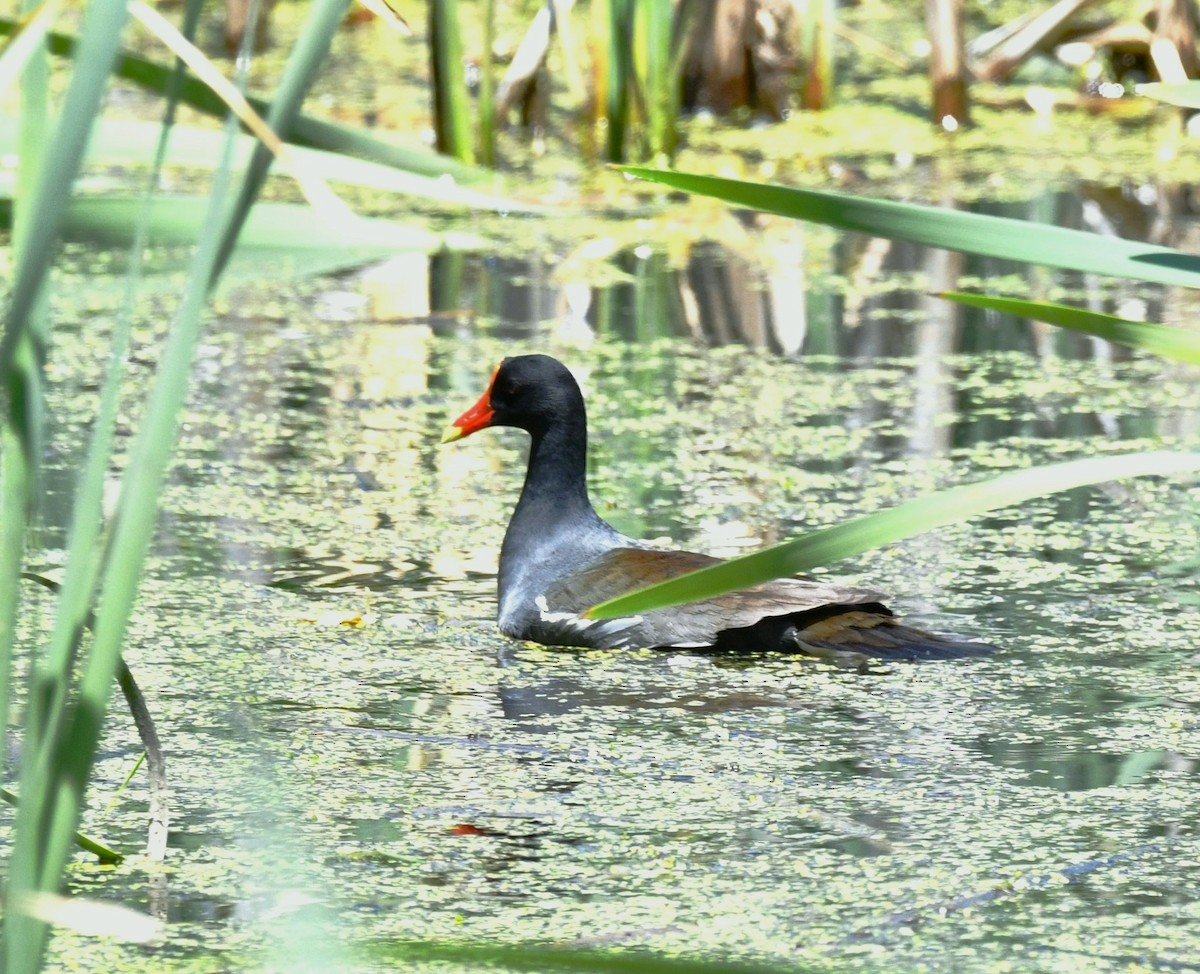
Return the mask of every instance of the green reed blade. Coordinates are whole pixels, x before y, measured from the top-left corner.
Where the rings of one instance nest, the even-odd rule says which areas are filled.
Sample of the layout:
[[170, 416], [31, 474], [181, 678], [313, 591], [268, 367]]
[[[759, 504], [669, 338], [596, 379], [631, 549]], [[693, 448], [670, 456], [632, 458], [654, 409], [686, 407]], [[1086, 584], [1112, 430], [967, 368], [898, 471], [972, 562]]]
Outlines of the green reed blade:
[[[349, 7], [350, 0], [315, 0], [306, 23], [292, 48], [277, 90], [265, 119], [275, 133], [285, 140], [328, 51], [333, 38]], [[257, 145], [229, 218], [225, 225], [209, 285], [214, 287], [231, 254], [250, 209], [254, 205], [274, 158], [266, 146]]]
[[1132, 320], [1064, 305], [962, 292], [939, 292], [937, 296], [968, 306], [1036, 320], [1091, 335], [1178, 361], [1200, 364], [1200, 333], [1188, 329]]
[[1200, 289], [1200, 256], [1130, 240], [1008, 218], [830, 192], [823, 192], [634, 166], [620, 166], [624, 172], [682, 190], [715, 197], [732, 204], [878, 236], [1021, 262]]
[[602, 7], [607, 13], [605, 19], [607, 47], [605, 62], [606, 74], [604, 81], [606, 133], [605, 158], [612, 162], [619, 162], [625, 158], [626, 140], [629, 125], [630, 91], [634, 83], [632, 75], [630, 34], [631, 20], [630, 0], [603, 0]]
[[[91, 128], [106, 88], [107, 78], [118, 51], [126, 13], [124, 0], [94, 0], [85, 10], [76, 62], [61, 108], [57, 129], [37, 164], [36, 188], [29, 194], [20, 186], [20, 206], [28, 206], [28, 227], [19, 231], [19, 257], [0, 343], [0, 371], [8, 398], [5, 469], [5, 501], [15, 500], [11, 482], [21, 462], [12, 440], [40, 436], [39, 398], [32, 389], [39, 382], [48, 336], [38, 313], [53, 252]], [[60, 841], [54, 834], [54, 790], [50, 758], [58, 739], [56, 722], [47, 707], [64, 697], [68, 672], [49, 670], [36, 658], [23, 747], [21, 775], [23, 802], [18, 812], [13, 854], [10, 859], [7, 892], [11, 896], [57, 889], [62, 862], [47, 870], [47, 850]], [[36, 971], [44, 950], [47, 933], [45, 924], [19, 912], [5, 911], [4, 968], [13, 974]], [[42, 77], [40, 107], [25, 117], [44, 116], [46, 84]], [[69, 847], [74, 828], [74, 821], [66, 823], [61, 842]], [[36, 468], [31, 460], [26, 462], [26, 474]]]
[[14, 277], [0, 350], [0, 375], [9, 371], [16, 343], [23, 332], [25, 320], [36, 299], [50, 264], [50, 257], [90, 132], [106, 87], [107, 76], [119, 49], [120, 30], [126, 15], [122, 0], [96, 0], [87, 7], [76, 66], [63, 103], [58, 126], [38, 179], [37, 190], [30, 200], [37, 217], [31, 224], [23, 246], [24, 258], [21, 270]]
[[478, 118], [480, 163], [490, 167], [495, 165], [495, 118], [493, 64], [494, 58], [493, 54], [495, 19], [495, 0], [484, 0], [482, 13], [483, 19], [483, 35], [479, 63]]
[[[45, 0], [37, 5], [26, 4], [27, 13], [10, 36], [9, 41], [0, 47], [0, 92], [4, 91], [20, 77], [27, 63], [35, 56], [44, 52], [46, 36], [50, 25], [58, 14], [61, 0]], [[26, 83], [28, 92], [30, 80], [27, 76]]]
[[672, 37], [673, 7], [669, 4], [641, 4], [636, 5], [634, 13], [634, 56], [644, 102], [646, 117], [643, 121], [646, 127], [645, 146], [650, 159], [667, 161], [673, 156], [676, 145], [676, 122], [679, 100], [679, 82], [672, 69], [670, 45]]
[[473, 161], [468, 93], [464, 76], [463, 50], [457, 0], [431, 0], [429, 7], [429, 36], [434, 102], [434, 121], [439, 151], [468, 164]]
[[[376, 137], [357, 128], [304, 115], [297, 115], [289, 134], [296, 143], [373, 161], [408, 172], [433, 176], [448, 175], [460, 181], [472, 181], [491, 176], [484, 171], [420, 147], [411, 146]], [[174, 69], [131, 53], [123, 53], [117, 58], [115, 75], [163, 95], [169, 90]], [[226, 107], [219, 97], [194, 76], [185, 74], [179, 90], [179, 101], [201, 112], [219, 118], [224, 116]], [[51, 53], [60, 56], [73, 57], [78, 40], [73, 36], [51, 31], [48, 36]], [[19, 23], [11, 18], [0, 17], [0, 36], [15, 32]], [[250, 103], [259, 114], [267, 115], [269, 104], [260, 98], [248, 97]]]
[[639, 951], [554, 948], [540, 945], [510, 945], [495, 943], [438, 941], [381, 941], [370, 942], [361, 953], [371, 966], [388, 965], [399, 968], [424, 962], [437, 962], [455, 971], [492, 970], [519, 971], [540, 974], [555, 972], [566, 974], [803, 974], [824, 969], [802, 964], [784, 966], [736, 960], [712, 960], [659, 955]]
[[1138, 85], [1136, 90], [1138, 94], [1175, 106], [1188, 109], [1200, 110], [1200, 81], [1190, 81], [1179, 83], [1166, 83], [1158, 82]]
[[[4, 406], [0, 406], [0, 682], [0, 770], [7, 764], [7, 730], [10, 707], [12, 657], [16, 621], [20, 599], [20, 575], [25, 547], [25, 535], [33, 505], [42, 450], [42, 375], [36, 351], [49, 326], [44, 298], [33, 307], [17, 342], [11, 373], [2, 376]], [[25, 24], [24, 47], [5, 51], [7, 61], [22, 68], [21, 115], [17, 143], [18, 169], [15, 187], [18, 204], [14, 213], [13, 250], [17, 273], [28, 273], [27, 242], [38, 215], [33, 205], [37, 176], [42, 171], [49, 114], [49, 65], [41, 39], [44, 35], [38, 21], [49, 9], [45, 5]]]
[[1166, 475], [1200, 471], [1200, 453], [1147, 452], [1106, 456], [1037, 467], [930, 494], [882, 512], [860, 517], [843, 524], [814, 531], [802, 537], [625, 595], [590, 608], [587, 617], [602, 619], [638, 613], [716, 596], [809, 570], [941, 526], [959, 521], [990, 510], [1016, 505], [1038, 496], [1092, 484], [1135, 476]]

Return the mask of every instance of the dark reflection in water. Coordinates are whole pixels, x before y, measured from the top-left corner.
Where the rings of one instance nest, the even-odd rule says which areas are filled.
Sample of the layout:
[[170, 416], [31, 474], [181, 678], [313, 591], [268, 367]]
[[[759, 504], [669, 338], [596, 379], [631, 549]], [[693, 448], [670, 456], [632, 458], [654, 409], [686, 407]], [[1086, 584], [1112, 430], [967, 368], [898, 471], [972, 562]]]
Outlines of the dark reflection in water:
[[[1011, 261], [944, 251], [902, 242], [793, 225], [775, 244], [735, 245], [704, 238], [690, 245], [682, 267], [645, 245], [618, 253], [610, 262], [626, 280], [601, 286], [561, 280], [539, 259], [441, 254], [430, 262], [430, 294], [433, 313], [471, 308], [500, 338], [526, 338], [551, 323], [569, 333], [584, 332], [632, 343], [667, 337], [691, 337], [710, 347], [739, 343], [785, 355], [836, 355], [845, 359], [920, 356], [937, 380], [937, 357], [951, 352], [1004, 350], [1072, 358], [1125, 359], [1124, 349], [1017, 317], [953, 305], [928, 294], [943, 290], [985, 288], [1022, 296], [1065, 301], [1095, 310], [1156, 322], [1164, 316], [1164, 288], [1105, 279], [1079, 272], [1039, 268]], [[1070, 192], [1048, 191], [1022, 202], [958, 204], [947, 195], [939, 205], [1177, 247], [1194, 226], [1192, 200], [1178, 187], [1148, 183], [1109, 188], [1086, 183]], [[752, 230], [755, 218], [742, 214], [738, 217]]]
[[176, 923], [196, 923], [203, 924], [228, 921], [234, 918], [239, 913], [239, 903], [235, 900], [206, 893], [196, 893], [192, 895], [172, 897], [170, 901], [170, 920]]
[[377, 592], [398, 588], [411, 589], [424, 589], [442, 580], [427, 563], [421, 560], [398, 562], [387, 561], [365, 562], [350, 555], [336, 552], [294, 549], [275, 553], [276, 561], [270, 586], [302, 593], [318, 589], [354, 591], [364, 589]]
[[713, 692], [709, 694], [678, 694], [668, 685], [647, 689], [634, 693], [613, 689], [598, 689], [594, 682], [564, 678], [555, 678], [529, 685], [501, 682], [498, 689], [504, 717], [523, 722], [525, 732], [552, 728], [548, 725], [538, 726], [537, 720], [592, 707], [615, 707], [630, 711], [683, 710], [690, 714], [711, 715], [763, 708], [791, 707], [796, 705], [785, 699], [765, 694], [741, 692]]
[[283, 363], [280, 375], [281, 384], [275, 392], [278, 399], [280, 428], [272, 448], [265, 458], [273, 463], [288, 464], [305, 461], [308, 457], [310, 438], [321, 431], [324, 425], [323, 418], [331, 400], [334, 377], [331, 371], [301, 357], [295, 357]]
[[1083, 791], [1117, 785], [1127, 785], [1139, 782], [1159, 771], [1170, 771], [1194, 774], [1200, 771], [1200, 761], [1161, 749], [1115, 753], [1080, 746], [1072, 742], [1004, 742], [991, 737], [983, 737], [968, 746], [999, 766], [1020, 770], [1025, 776], [1016, 783], [1029, 787], [1041, 787], [1067, 792]]

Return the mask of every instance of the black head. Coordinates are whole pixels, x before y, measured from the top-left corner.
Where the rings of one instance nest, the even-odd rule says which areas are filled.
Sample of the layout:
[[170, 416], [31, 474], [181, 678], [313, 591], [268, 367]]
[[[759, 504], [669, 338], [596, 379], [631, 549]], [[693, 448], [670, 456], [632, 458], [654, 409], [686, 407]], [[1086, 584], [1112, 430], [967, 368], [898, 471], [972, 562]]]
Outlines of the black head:
[[523, 429], [536, 436], [543, 434], [552, 424], [566, 420], [584, 421], [584, 403], [578, 384], [568, 369], [559, 361], [547, 355], [534, 354], [505, 358], [494, 372], [490, 384], [478, 402], [457, 419], [443, 437], [443, 442], [449, 442], [490, 426], [508, 426]]

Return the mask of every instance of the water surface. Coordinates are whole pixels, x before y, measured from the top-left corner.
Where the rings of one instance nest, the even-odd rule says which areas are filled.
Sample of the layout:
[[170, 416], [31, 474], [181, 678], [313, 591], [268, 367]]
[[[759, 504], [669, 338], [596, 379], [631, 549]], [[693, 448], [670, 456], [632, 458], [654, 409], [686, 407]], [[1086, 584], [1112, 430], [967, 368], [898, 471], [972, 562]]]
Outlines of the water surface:
[[[562, 254], [450, 256], [412, 262], [383, 287], [355, 275], [223, 294], [206, 340], [127, 657], [155, 709], [168, 753], [175, 828], [165, 877], [136, 856], [114, 870], [77, 863], [71, 890], [168, 912], [171, 936], [157, 949], [87, 945], [91, 969], [344, 969], [347, 949], [375, 940], [441, 937], [602, 946], [871, 969], [1179, 969], [1195, 962], [1200, 869], [1194, 819], [1200, 737], [1196, 489], [1180, 481], [1131, 481], [1030, 502], [830, 567], [843, 580], [896, 592], [894, 606], [923, 625], [977, 636], [1004, 648], [996, 657], [853, 676], [793, 657], [554, 649], [507, 641], [494, 628], [495, 555], [523, 474], [524, 434], [491, 430], [442, 449], [439, 430], [477, 397], [502, 354], [547, 350], [575, 366], [588, 396], [592, 429], [591, 482], [595, 505], [623, 531], [727, 555], [1006, 469], [1108, 452], [1200, 446], [1200, 387], [1194, 370], [940, 304], [924, 292], [1013, 269], [816, 230], [778, 230], [749, 253], [779, 257], [775, 266], [715, 244], [694, 248], [683, 264], [640, 246], [613, 258], [618, 280], [592, 284], [552, 270]], [[55, 349], [55, 459], [41, 568], [53, 568], [103, 342], [80, 323]], [[87, 828], [125, 848], [138, 848], [146, 806], [140, 783], [119, 792], [138, 747], [119, 709], [110, 721]], [[1134, 301], [1159, 321], [1184, 314], [1193, 299], [1163, 290], [1022, 270], [1050, 296], [1066, 292], [1107, 310]], [[68, 934], [56, 940], [52, 969], [71, 967], [82, 942]], [[146, 383], [154, 360], [134, 357], [130, 384]]]

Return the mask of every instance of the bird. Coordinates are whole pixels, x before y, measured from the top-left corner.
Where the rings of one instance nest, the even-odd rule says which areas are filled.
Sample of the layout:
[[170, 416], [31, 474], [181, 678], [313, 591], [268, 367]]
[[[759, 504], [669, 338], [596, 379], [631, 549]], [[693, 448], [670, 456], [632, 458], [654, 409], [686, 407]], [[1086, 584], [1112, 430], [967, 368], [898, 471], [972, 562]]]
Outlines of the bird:
[[482, 396], [446, 429], [441, 442], [453, 442], [489, 427], [514, 427], [530, 434], [530, 447], [524, 484], [501, 546], [498, 576], [498, 623], [502, 634], [546, 645], [607, 649], [643, 648], [709, 651], [789, 652], [821, 659], [840, 667], [868, 672], [873, 661], [924, 661], [988, 655], [996, 649], [984, 643], [931, 633], [900, 623], [879, 592], [801, 577], [788, 577], [700, 601], [604, 620], [585, 617], [586, 609], [612, 598], [722, 561], [706, 554], [667, 548], [623, 535], [598, 515], [589, 499], [586, 472], [588, 430], [584, 397], [574, 376], [562, 362], [543, 353], [507, 357], [496, 367]]

